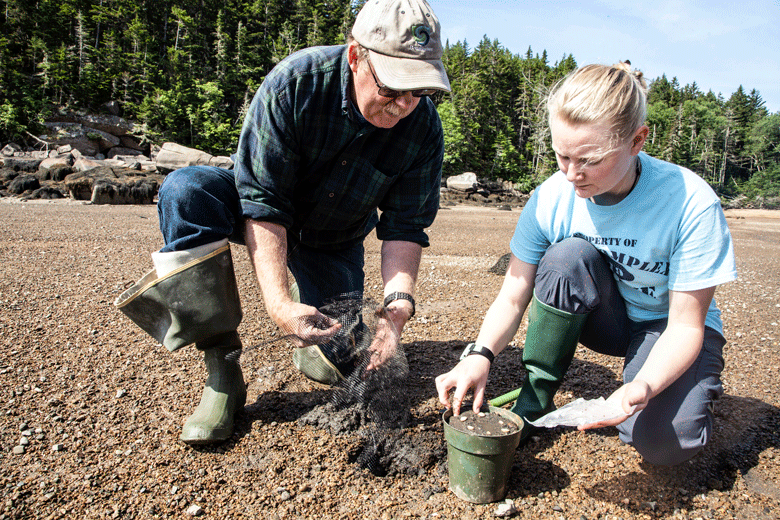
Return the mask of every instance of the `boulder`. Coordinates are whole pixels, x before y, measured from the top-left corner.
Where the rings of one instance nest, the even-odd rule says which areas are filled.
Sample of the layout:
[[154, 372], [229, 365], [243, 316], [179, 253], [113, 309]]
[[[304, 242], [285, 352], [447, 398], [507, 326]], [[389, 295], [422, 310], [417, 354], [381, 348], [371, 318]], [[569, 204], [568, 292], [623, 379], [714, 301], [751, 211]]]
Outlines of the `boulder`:
[[[67, 165], [60, 165], [58, 164], [48, 169], [48, 174], [45, 179], [40, 180], [50, 180], [58, 182], [64, 181], [67, 176], [74, 172], [74, 170], [71, 166]], [[38, 175], [39, 179], [41, 178], [41, 175]], [[42, 168], [39, 173], [44, 169]]]
[[77, 123], [46, 122], [42, 124], [47, 128], [47, 134], [39, 137], [42, 141], [46, 141], [52, 146], [59, 148], [64, 145], [69, 145], [73, 148], [78, 150], [85, 155], [93, 156], [102, 151], [119, 145], [120, 141], [118, 137], [102, 130], [90, 127]]
[[65, 179], [65, 185], [71, 198], [78, 200], [88, 200], [95, 204], [151, 204], [159, 189], [158, 176], [146, 176], [142, 172], [121, 168], [114, 168], [102, 166], [85, 171], [78, 172], [68, 175]]
[[19, 175], [8, 184], [8, 191], [13, 194], [20, 194], [40, 188], [40, 182], [34, 175]]
[[460, 175], [448, 177], [446, 181], [446, 187], [449, 189], [463, 191], [468, 191], [473, 189], [477, 183], [477, 177], [475, 173], [471, 172], [466, 172]]
[[142, 151], [135, 149], [125, 148], [121, 146], [115, 146], [106, 152], [106, 157], [110, 159], [119, 156], [127, 157], [128, 156], [142, 156], [144, 155]]
[[102, 104], [100, 108], [105, 111], [114, 116], [118, 116], [120, 112], [120, 106], [118, 102], [114, 100]]
[[50, 157], [42, 161], [39, 166], [39, 169], [51, 169], [57, 166], [71, 166], [73, 163], [73, 156], [69, 154], [65, 155], [58, 155], [55, 157]]
[[233, 162], [229, 157], [221, 156], [213, 156], [205, 152], [196, 149], [190, 148], [174, 143], [169, 142], [163, 144], [156, 156], [156, 163], [159, 170], [166, 171], [172, 171], [183, 167], [195, 165], [204, 165], [217, 166], [225, 168], [232, 167]]
[[120, 142], [119, 137], [104, 131], [85, 126], [83, 127], [87, 133], [87, 136], [92, 139], [97, 141], [100, 151], [102, 152], [115, 147], [119, 146]]
[[51, 145], [57, 147], [68, 145], [82, 153], [84, 155], [93, 156], [101, 150], [98, 142], [90, 136], [82, 125], [75, 123], [45, 122], [44, 125], [47, 129], [47, 134], [39, 136], [40, 140], [47, 142]]
[[156, 161], [158, 168], [172, 171], [184, 167], [192, 165], [208, 165], [213, 156], [205, 152], [195, 149], [183, 146], [176, 143], [169, 142], [163, 144], [160, 150], [157, 154]]
[[6, 157], [13, 157], [14, 154], [22, 152], [21, 147], [15, 143], [8, 143], [2, 150], [2, 155]]
[[87, 127], [116, 136], [121, 136], [132, 132], [134, 128], [134, 124], [120, 117], [113, 115], [87, 114], [71, 113], [58, 114], [49, 117], [48, 121], [54, 123], [69, 123], [81, 125]]
[[41, 199], [46, 200], [61, 199], [66, 196], [58, 189], [52, 186], [44, 186], [35, 190], [30, 196], [31, 199]]
[[105, 162], [85, 157], [77, 158], [73, 165], [73, 169], [76, 171], [81, 172], [87, 171], [95, 168], [102, 167], [111, 167], [105, 164]]
[[0, 168], [0, 183], [6, 184], [15, 178], [20, 175], [20, 172], [12, 169], [3, 167], [4, 168]]
[[144, 153], [148, 151], [149, 146], [141, 143], [140, 139], [131, 135], [119, 135], [120, 142], [120, 146], [126, 148], [139, 151]]
[[111, 168], [105, 167], [97, 167], [84, 171], [78, 171], [67, 176], [64, 181], [70, 197], [76, 200], [91, 200], [94, 184], [97, 179], [117, 179], [118, 177]]
[[213, 156], [209, 164], [209, 165], [226, 169], [230, 169], [234, 166], [234, 162], [230, 157], [226, 156]]
[[159, 188], [156, 180], [149, 178], [134, 179], [130, 178], [121, 178], [116, 180], [105, 178], [95, 179], [91, 200], [91, 204], [152, 204]]
[[4, 168], [13, 170], [17, 172], [26, 172], [33, 173], [37, 171], [43, 159], [25, 158], [4, 158]]

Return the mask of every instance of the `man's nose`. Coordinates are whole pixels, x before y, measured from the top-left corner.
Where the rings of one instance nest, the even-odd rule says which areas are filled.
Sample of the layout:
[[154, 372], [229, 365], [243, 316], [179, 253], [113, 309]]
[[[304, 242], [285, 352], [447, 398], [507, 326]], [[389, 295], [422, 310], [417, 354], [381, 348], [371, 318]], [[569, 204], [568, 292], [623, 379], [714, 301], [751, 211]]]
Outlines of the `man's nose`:
[[414, 97], [411, 92], [405, 92], [404, 94], [395, 98], [394, 102], [400, 106], [404, 108], [408, 108], [412, 106], [414, 102]]

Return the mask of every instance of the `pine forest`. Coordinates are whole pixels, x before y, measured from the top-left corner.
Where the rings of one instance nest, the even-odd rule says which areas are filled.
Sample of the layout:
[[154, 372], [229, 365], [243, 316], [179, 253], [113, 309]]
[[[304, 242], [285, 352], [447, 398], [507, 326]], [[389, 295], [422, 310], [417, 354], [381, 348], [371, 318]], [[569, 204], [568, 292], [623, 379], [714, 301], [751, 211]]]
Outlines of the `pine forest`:
[[[230, 155], [235, 149], [244, 113], [259, 84], [274, 65], [293, 51], [307, 46], [342, 44], [363, 1], [339, 0], [6, 0], [0, 18], [0, 141], [25, 143], [54, 110], [98, 111], [109, 100], [120, 104], [122, 117], [135, 122], [145, 138], [155, 143], [173, 141], [218, 155]], [[557, 169], [550, 145], [544, 100], [552, 84], [579, 65], [572, 53], [554, 59], [529, 47], [524, 54], [515, 54], [487, 36], [477, 43], [447, 42], [444, 58], [453, 92], [437, 94], [434, 99], [443, 124], [446, 144], [443, 176], [473, 171], [481, 178], [511, 180], [523, 191], [529, 191]], [[701, 175], [725, 199], [740, 198], [763, 201], [780, 196], [780, 113], [769, 113], [758, 91], [745, 86], [730, 94], [716, 94], [697, 84], [682, 85], [665, 75], [649, 79], [648, 138], [646, 153], [687, 167]]]

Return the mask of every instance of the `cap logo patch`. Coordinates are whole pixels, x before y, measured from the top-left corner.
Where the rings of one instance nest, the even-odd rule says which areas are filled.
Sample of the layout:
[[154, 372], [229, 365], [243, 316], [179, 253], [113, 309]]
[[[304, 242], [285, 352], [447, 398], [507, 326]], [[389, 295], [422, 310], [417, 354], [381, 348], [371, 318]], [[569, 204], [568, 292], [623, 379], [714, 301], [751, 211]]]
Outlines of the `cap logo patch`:
[[423, 25], [418, 25], [412, 27], [415, 40], [419, 45], [424, 46], [428, 44], [430, 40], [430, 34], [431, 30], [429, 26]]

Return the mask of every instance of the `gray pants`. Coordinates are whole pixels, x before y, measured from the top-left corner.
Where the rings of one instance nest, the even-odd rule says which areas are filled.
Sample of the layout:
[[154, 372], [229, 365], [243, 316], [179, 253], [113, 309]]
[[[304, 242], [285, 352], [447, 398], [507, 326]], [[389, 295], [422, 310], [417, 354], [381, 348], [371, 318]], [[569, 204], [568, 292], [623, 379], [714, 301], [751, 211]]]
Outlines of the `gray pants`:
[[[578, 238], [569, 238], [549, 247], [539, 264], [535, 282], [535, 295], [543, 303], [574, 314], [589, 314], [579, 340], [586, 347], [603, 354], [625, 357], [623, 376], [625, 382], [632, 381], [646, 360], [657, 339], [666, 327], [666, 320], [635, 322], [628, 318], [623, 300], [618, 291], [608, 258], [585, 240]], [[692, 457], [706, 445], [712, 433], [714, 403], [723, 393], [720, 376], [724, 366], [722, 351], [726, 341], [720, 333], [707, 326], [700, 354], [689, 369], [665, 390], [651, 400], [646, 408], [617, 426], [622, 441], [633, 446], [649, 462], [656, 465], [676, 465]]]

